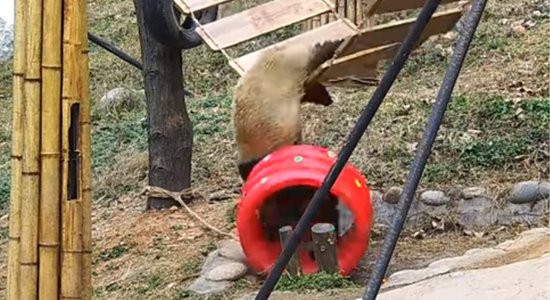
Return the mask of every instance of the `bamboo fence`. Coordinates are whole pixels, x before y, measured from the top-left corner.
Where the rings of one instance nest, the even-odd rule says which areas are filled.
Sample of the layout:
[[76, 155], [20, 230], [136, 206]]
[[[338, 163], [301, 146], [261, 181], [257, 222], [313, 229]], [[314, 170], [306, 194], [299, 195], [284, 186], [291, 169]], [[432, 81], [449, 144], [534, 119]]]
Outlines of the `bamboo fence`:
[[27, 8], [26, 5], [26, 0], [17, 0], [15, 6], [15, 22], [14, 45], [13, 70], [13, 90], [12, 123], [12, 139], [11, 172], [10, 208], [9, 229], [8, 264], [7, 285], [7, 299], [20, 299], [19, 294], [19, 254], [21, 230], [21, 224], [20, 220], [22, 168], [23, 146], [23, 126], [22, 121], [24, 117], [24, 80], [26, 61], [26, 52], [25, 28], [26, 24], [25, 17]]
[[12, 300], [27, 299], [91, 299], [91, 154], [89, 82], [89, 73], [87, 47], [86, 0], [16, 0], [16, 5], [12, 137], [12, 184], [11, 188], [7, 298]]
[[43, 0], [44, 12], [43, 26], [44, 34], [42, 44], [42, 102], [41, 117], [42, 121], [41, 136], [41, 168], [42, 172], [40, 200], [39, 243], [39, 293], [40, 299], [57, 299], [59, 286], [58, 271], [59, 260], [60, 200], [60, 149], [61, 99], [61, 73], [62, 67], [61, 62], [62, 10], [62, 0]]

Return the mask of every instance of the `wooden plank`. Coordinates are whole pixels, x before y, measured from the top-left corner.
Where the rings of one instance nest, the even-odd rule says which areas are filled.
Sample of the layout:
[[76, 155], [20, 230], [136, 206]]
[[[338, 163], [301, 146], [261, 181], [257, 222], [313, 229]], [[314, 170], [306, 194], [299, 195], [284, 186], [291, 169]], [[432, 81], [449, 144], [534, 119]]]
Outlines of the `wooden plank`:
[[[338, 57], [342, 57], [359, 51], [397, 42], [402, 42], [405, 38], [410, 28], [416, 20], [416, 17], [389, 23], [362, 30], [360, 34], [356, 36], [347, 48]], [[451, 30], [462, 15], [463, 9], [452, 9], [450, 10], [434, 14], [432, 18], [428, 23], [421, 36], [421, 41], [430, 36], [447, 32]]]
[[174, 3], [179, 10], [184, 14], [188, 14], [192, 11], [194, 12], [218, 5], [228, 2], [233, 1], [231, 0], [174, 0]]
[[356, 34], [356, 31], [344, 22], [340, 20], [322, 26], [275, 44], [269, 46], [263, 49], [242, 56], [229, 63], [242, 76], [246, 70], [250, 69], [262, 52], [277, 46], [283, 45], [286, 43], [299, 43], [312, 44], [326, 40], [329, 40], [343, 38]]
[[348, 76], [362, 78], [369, 78], [376, 77], [377, 73], [377, 68], [379, 61], [393, 57], [399, 48], [400, 43], [392, 43], [394, 44], [385, 45], [380, 47], [363, 50], [347, 56], [336, 59], [334, 61], [331, 65], [325, 63], [322, 67], [324, 70], [319, 79], [321, 82], [334, 80], [340, 78], [344, 78]]
[[331, 10], [331, 6], [322, 0], [274, 0], [266, 3], [202, 26], [202, 28], [197, 28], [197, 32], [207, 43], [214, 50], [218, 50], [232, 46], [251, 39], [320, 14]]

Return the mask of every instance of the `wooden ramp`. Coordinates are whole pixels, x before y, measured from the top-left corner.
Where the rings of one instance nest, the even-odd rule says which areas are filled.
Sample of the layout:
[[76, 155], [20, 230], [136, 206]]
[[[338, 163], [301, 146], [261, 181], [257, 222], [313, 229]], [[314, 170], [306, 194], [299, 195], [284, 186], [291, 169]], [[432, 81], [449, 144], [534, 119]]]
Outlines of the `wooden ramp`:
[[[347, 86], [346, 82], [355, 81], [377, 83], [377, 69], [380, 61], [392, 58], [415, 21], [417, 12], [413, 17], [395, 20], [377, 25], [373, 25], [377, 17], [384, 17], [384, 15], [402, 13], [421, 9], [428, 0], [273, 0], [222, 18], [209, 24], [198, 26], [197, 32], [212, 50], [221, 51], [227, 56], [230, 66], [242, 75], [253, 65], [262, 51], [286, 43], [305, 43], [312, 44], [336, 38], [349, 38], [349, 43], [335, 58], [332, 62], [326, 62], [318, 76], [318, 80], [326, 84]], [[447, 3], [455, 7], [440, 7], [428, 24], [417, 47], [431, 36], [449, 32], [463, 15], [465, 5], [470, 1], [450, 0], [442, 0], [442, 6]], [[224, 50], [297, 23], [304, 24], [302, 33], [290, 38], [236, 58], [229, 57]], [[188, 14], [213, 6], [231, 2], [231, 0], [174, 0], [176, 7], [183, 13]]]

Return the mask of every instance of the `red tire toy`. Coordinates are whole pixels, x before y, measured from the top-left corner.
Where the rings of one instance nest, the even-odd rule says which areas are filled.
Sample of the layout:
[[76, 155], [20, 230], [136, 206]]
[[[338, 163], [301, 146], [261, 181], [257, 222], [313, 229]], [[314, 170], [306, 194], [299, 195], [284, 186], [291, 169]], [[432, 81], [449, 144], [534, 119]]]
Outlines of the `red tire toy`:
[[[310, 145], [295, 145], [280, 149], [267, 156], [254, 167], [242, 189], [242, 197], [237, 206], [238, 210], [236, 219], [238, 235], [249, 264], [255, 271], [265, 274], [269, 272], [282, 250], [279, 240], [267, 240], [265, 229], [258, 217], [258, 211], [269, 197], [284, 189], [295, 186], [307, 186], [318, 190], [336, 158], [335, 153], [321, 147]], [[355, 167], [348, 163], [342, 171], [331, 190], [331, 194], [336, 197], [354, 213], [354, 225], [342, 236], [338, 238], [337, 247], [337, 252], [340, 274], [347, 276], [359, 262], [367, 248], [372, 222], [372, 206], [370, 192], [365, 179]], [[310, 252], [305, 250], [299, 250], [299, 259], [303, 274], [317, 273], [318, 268]]]

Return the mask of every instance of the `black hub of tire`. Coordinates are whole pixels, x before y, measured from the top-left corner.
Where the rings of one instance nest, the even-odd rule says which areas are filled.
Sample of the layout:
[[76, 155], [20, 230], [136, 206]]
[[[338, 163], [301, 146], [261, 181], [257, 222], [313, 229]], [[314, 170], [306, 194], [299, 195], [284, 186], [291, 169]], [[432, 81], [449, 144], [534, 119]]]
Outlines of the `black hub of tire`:
[[[182, 15], [174, 5], [172, 0], [143, 0], [143, 8], [146, 25], [154, 36], [159, 42], [168, 46], [183, 49], [190, 49], [198, 46], [202, 44], [202, 40], [196, 31], [196, 24], [190, 16]], [[216, 6], [201, 11], [195, 12], [195, 16], [201, 24], [206, 24], [217, 20], [218, 7]]]

